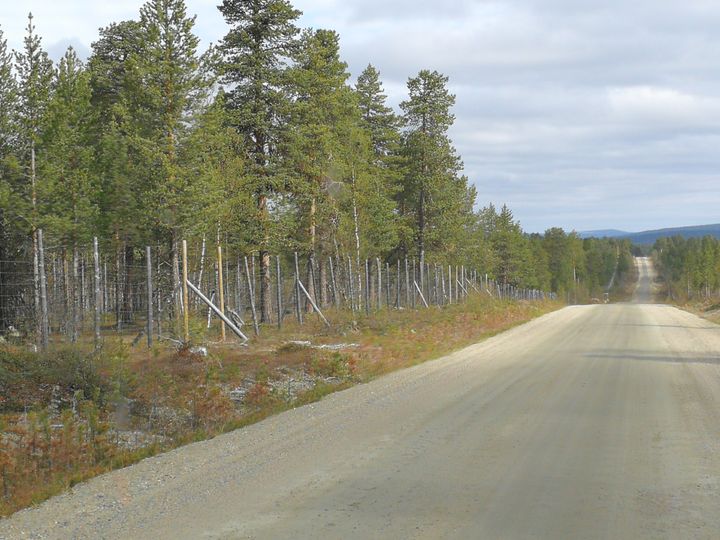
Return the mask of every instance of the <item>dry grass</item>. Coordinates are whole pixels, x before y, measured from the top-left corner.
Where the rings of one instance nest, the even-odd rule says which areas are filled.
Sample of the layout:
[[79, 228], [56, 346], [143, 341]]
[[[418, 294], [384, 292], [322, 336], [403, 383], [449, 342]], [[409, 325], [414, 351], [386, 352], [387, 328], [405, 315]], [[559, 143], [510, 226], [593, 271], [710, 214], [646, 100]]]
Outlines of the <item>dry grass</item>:
[[[237, 347], [230, 338], [227, 343], [210, 345], [207, 357], [159, 346], [152, 350], [132, 349], [123, 341], [108, 342], [99, 355], [79, 348], [58, 364], [48, 363], [48, 358], [5, 349], [0, 366], [0, 389], [6, 401], [0, 403], [0, 516], [39, 502], [80, 481], [109, 470], [131, 464], [147, 456], [256, 422], [286, 409], [321, 399], [326, 394], [451, 352], [560, 307], [558, 303], [505, 302], [484, 296], [472, 298], [462, 305], [416, 310], [383, 310], [370, 316], [328, 311], [333, 327], [328, 330], [315, 315], [308, 315], [304, 327], [288, 320], [282, 330], [267, 325], [248, 348]], [[288, 373], [302, 373], [316, 382], [291, 397], [278, 391], [271, 383]], [[146, 434], [149, 441], [140, 448], [126, 448], [120, 442], [119, 432], [133, 430]], [[288, 344], [292, 340], [311, 341], [313, 345], [350, 343], [356, 346], [338, 352]], [[247, 386], [241, 406], [230, 398], [229, 389]], [[64, 373], [74, 365], [87, 370], [80, 379]], [[44, 365], [56, 365], [54, 378], [45, 378]], [[37, 363], [37, 371], [27, 368]]]

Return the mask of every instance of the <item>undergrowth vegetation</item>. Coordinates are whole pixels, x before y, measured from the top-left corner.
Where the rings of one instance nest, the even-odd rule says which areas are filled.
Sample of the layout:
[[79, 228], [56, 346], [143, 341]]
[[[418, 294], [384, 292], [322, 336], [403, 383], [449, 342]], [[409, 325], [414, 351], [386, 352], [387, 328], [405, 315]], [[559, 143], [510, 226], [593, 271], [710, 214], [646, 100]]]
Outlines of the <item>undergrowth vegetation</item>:
[[312, 318], [303, 327], [289, 323], [282, 331], [269, 329], [251, 347], [240, 349], [229, 343], [212, 346], [206, 356], [193, 349], [156, 348], [151, 351], [135, 349], [122, 340], [107, 341], [98, 352], [79, 344], [39, 354], [5, 344], [0, 349], [0, 515], [7, 515], [20, 508], [37, 503], [85, 479], [169, 449], [247, 425], [284, 410], [315, 401], [332, 392], [450, 352], [556, 308], [559, 304], [501, 301], [484, 296], [470, 299], [465, 305], [423, 310], [390, 310], [359, 318], [343, 312], [331, 313], [335, 325], [330, 330]]

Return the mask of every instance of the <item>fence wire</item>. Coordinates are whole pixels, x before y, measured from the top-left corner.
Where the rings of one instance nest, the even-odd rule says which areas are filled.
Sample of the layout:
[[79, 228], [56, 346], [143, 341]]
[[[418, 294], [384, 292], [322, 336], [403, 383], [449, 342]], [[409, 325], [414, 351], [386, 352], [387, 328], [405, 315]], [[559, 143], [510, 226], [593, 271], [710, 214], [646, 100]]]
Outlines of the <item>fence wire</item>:
[[[42, 257], [35, 261], [30, 247], [22, 260], [0, 260], [0, 334], [3, 338], [33, 342], [43, 349], [51, 344], [93, 339], [97, 342], [107, 335], [131, 336], [134, 344], [166, 339], [182, 342], [186, 336], [183, 328], [186, 310], [195, 332], [202, 331], [218, 335], [221, 321], [208, 304], [192, 292], [184, 300], [182, 257], [163, 246], [137, 248], [124, 246], [111, 252], [99, 250], [96, 242], [88, 246], [51, 246], [41, 249]], [[207, 246], [197, 246], [188, 254], [186, 271], [190, 282], [245, 335], [257, 334], [266, 325], [282, 326], [288, 319], [301, 323], [313, 311], [344, 310], [367, 315], [386, 309], [415, 309], [461, 303], [474, 294], [529, 301], [555, 298], [555, 294], [498, 283], [475, 270], [461, 265], [420, 264], [416, 259], [382, 260], [378, 258], [363, 260], [337, 256], [322, 259], [290, 253], [269, 256], [263, 276], [258, 254], [226, 253], [222, 255]]]

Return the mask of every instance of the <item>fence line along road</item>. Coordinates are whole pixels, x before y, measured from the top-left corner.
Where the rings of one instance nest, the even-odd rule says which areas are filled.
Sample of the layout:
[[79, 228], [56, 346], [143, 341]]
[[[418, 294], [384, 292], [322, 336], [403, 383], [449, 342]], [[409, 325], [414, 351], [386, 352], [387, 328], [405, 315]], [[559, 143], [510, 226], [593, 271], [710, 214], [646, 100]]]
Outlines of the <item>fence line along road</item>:
[[318, 316], [330, 327], [332, 318], [325, 311], [332, 309], [369, 315], [380, 310], [426, 308], [464, 302], [471, 294], [487, 294], [502, 299], [534, 301], [555, 298], [554, 294], [495, 282], [486, 275], [461, 264], [446, 265], [423, 263], [411, 258], [399, 258], [384, 261], [377, 257], [360, 261], [347, 255], [320, 258], [296, 253], [281, 253], [268, 258], [266, 274], [262, 276], [257, 255], [227, 252], [220, 245], [212, 256], [204, 242], [193, 251], [184, 240], [182, 253], [174, 256], [168, 246], [120, 247], [103, 251], [96, 237], [89, 246], [44, 246], [42, 231], [38, 230], [39, 257], [36, 265], [29, 248], [25, 257], [0, 261], [0, 335], [5, 339], [34, 341], [41, 350], [55, 343], [92, 339], [98, 347], [106, 335], [131, 335], [135, 346], [143, 341], [151, 348], [156, 339], [188, 342], [199, 321], [224, 339], [227, 326], [242, 344], [249, 341], [247, 326], [257, 336], [264, 325], [273, 324], [280, 328], [289, 316], [302, 325], [308, 316]]

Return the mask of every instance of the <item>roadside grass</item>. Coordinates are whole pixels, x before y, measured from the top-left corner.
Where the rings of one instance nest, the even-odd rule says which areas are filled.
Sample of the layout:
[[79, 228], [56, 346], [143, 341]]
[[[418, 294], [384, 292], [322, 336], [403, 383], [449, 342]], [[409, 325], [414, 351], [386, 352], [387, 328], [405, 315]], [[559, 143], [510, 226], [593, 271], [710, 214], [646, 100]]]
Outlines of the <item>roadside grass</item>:
[[[133, 464], [147, 457], [255, 423], [279, 412], [320, 400], [326, 395], [395, 371], [443, 356], [561, 307], [561, 303], [500, 301], [484, 295], [471, 297], [464, 304], [417, 310], [384, 310], [367, 315], [330, 310], [326, 315], [334, 324], [328, 329], [314, 314], [308, 314], [303, 327], [289, 319], [281, 330], [268, 324], [246, 349], [232, 342], [206, 344], [209, 354], [205, 357], [188, 348], [178, 350], [160, 344], [152, 350], [130, 347], [126, 340], [107, 340], [101, 350], [95, 353], [89, 343], [71, 346], [59, 346], [43, 356], [9, 344], [0, 347], [0, 517], [40, 502], [98, 474]], [[346, 344], [338, 350], [320, 349], [316, 346]], [[291, 383], [305, 382], [297, 391], [290, 391]], [[242, 399], [233, 398], [233, 392], [242, 392]], [[217, 340], [216, 334], [208, 334], [207, 340]]]

